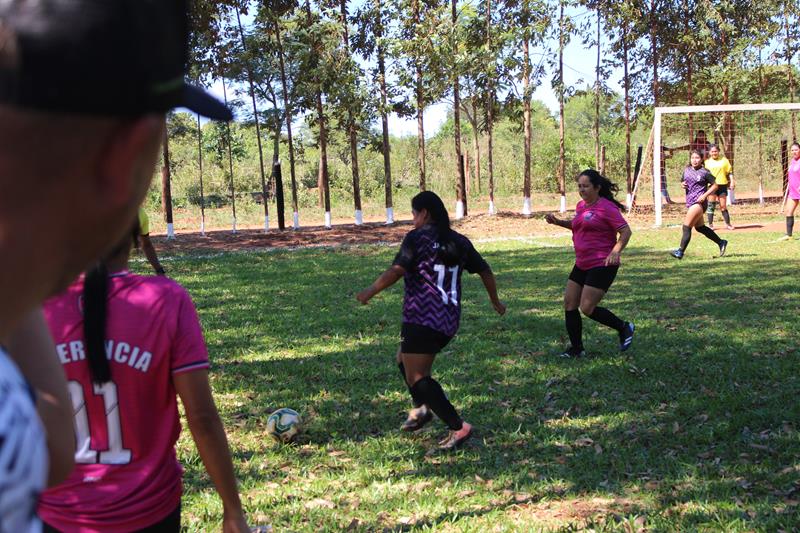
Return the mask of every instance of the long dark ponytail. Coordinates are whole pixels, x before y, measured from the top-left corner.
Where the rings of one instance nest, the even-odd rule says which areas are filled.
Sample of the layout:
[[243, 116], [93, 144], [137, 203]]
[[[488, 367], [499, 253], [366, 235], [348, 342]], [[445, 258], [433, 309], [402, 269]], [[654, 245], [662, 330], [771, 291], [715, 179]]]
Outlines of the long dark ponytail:
[[425, 209], [428, 213], [432, 222], [436, 226], [437, 232], [437, 240], [439, 244], [438, 253], [438, 259], [447, 266], [455, 266], [461, 262], [461, 254], [456, 242], [453, 238], [453, 233], [451, 227], [448, 213], [440, 197], [431, 191], [422, 191], [412, 198], [412, 207], [415, 211], [419, 212]]
[[[104, 260], [98, 262], [94, 267], [85, 273], [82, 295], [83, 299], [83, 324], [84, 342], [92, 381], [101, 385], [111, 380], [111, 370], [105, 347], [109, 277], [107, 264]], [[139, 224], [137, 220], [129, 235], [112, 250], [108, 257], [114, 257], [131, 246], [132, 241], [138, 249]]]
[[111, 378], [110, 365], [105, 350], [105, 338], [107, 317], [108, 273], [106, 264], [101, 261], [85, 274], [83, 289], [83, 324], [84, 340], [92, 381], [98, 384], [107, 383]]
[[599, 187], [599, 196], [605, 198], [615, 204], [620, 210], [624, 210], [625, 208], [620, 202], [616, 200], [615, 195], [619, 190], [618, 186], [612, 182], [606, 177], [602, 175], [595, 169], [590, 168], [583, 171], [579, 176], [586, 176], [594, 187]]

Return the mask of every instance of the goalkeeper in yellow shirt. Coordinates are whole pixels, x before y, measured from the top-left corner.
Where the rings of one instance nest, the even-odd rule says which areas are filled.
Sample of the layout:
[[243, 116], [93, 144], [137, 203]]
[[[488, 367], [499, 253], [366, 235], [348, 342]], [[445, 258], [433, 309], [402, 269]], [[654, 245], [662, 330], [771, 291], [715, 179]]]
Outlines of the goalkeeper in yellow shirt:
[[709, 201], [707, 211], [708, 225], [713, 228], [713, 219], [717, 203], [719, 205], [727, 229], [731, 230], [735, 228], [731, 224], [727, 206], [728, 190], [734, 191], [735, 187], [735, 183], [732, 166], [730, 162], [726, 157], [721, 155], [719, 148], [716, 144], [709, 145], [709, 157], [705, 162], [705, 166], [713, 176], [718, 187], [716, 193], [708, 197]]

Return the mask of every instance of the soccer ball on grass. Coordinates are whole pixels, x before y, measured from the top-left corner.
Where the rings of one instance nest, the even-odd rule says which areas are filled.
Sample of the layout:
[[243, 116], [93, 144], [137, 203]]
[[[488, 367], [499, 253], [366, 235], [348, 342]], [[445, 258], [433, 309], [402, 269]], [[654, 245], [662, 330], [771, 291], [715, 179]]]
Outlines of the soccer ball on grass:
[[301, 427], [301, 422], [300, 415], [295, 411], [289, 408], [281, 408], [272, 413], [267, 420], [267, 433], [275, 440], [282, 443], [287, 443], [292, 441], [300, 431]]

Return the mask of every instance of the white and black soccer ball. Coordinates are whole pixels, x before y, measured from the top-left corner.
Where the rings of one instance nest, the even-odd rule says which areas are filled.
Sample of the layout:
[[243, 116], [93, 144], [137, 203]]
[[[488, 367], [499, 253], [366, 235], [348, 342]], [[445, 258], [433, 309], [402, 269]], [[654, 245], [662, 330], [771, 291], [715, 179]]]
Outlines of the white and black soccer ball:
[[267, 420], [267, 432], [276, 441], [283, 443], [291, 442], [301, 430], [301, 419], [299, 414], [295, 411], [289, 408], [281, 408], [272, 413]]

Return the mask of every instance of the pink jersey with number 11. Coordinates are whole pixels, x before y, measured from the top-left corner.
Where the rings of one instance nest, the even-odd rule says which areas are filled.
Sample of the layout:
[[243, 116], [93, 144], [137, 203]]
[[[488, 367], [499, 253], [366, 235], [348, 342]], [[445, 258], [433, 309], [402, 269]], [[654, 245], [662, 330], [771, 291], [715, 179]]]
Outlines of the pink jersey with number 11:
[[68, 383], [73, 406], [77, 444], [75, 469], [65, 482], [42, 495], [39, 512], [45, 522], [64, 532], [112, 532], [137, 530], [159, 522], [178, 507], [182, 492], [182, 468], [176, 459], [175, 446], [180, 430], [176, 393], [172, 379], [173, 374], [209, 367], [208, 356], [195, 308], [187, 292], [175, 282], [163, 277], [142, 276], [121, 272], [110, 277], [107, 315], [106, 354], [111, 364], [111, 381], [100, 386], [92, 383], [83, 339], [82, 279], [72, 284], [65, 293], [46, 302], [45, 312]]

